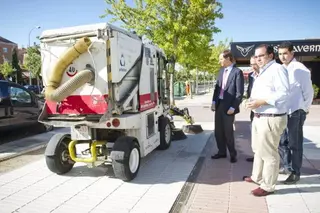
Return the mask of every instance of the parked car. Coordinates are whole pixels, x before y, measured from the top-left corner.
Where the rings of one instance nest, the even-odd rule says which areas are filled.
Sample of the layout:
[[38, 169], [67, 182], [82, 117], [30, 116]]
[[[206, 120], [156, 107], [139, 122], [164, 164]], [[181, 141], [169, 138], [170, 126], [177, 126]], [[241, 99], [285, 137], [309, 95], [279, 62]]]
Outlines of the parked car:
[[36, 94], [40, 94], [43, 88], [41, 86], [33, 85], [25, 85], [24, 87], [29, 90], [35, 93]]
[[13, 82], [0, 80], [0, 131], [10, 130], [14, 128], [19, 128], [23, 126], [27, 126], [33, 124], [39, 124], [43, 127], [45, 131], [51, 131], [53, 128], [53, 126], [38, 123], [38, 117], [44, 104], [44, 100], [40, 100], [35, 93], [18, 84]]

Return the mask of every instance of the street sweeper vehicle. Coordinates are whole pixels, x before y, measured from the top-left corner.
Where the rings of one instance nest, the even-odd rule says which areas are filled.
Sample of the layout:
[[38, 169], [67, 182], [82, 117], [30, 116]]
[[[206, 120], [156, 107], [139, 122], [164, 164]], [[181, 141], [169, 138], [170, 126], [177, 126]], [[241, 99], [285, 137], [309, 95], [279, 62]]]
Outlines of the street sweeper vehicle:
[[[70, 27], [44, 31], [40, 38], [40, 44], [42, 63], [42, 76], [45, 88], [45, 104], [39, 118], [39, 122], [59, 127], [70, 127], [70, 134], [64, 134], [60, 133], [53, 136], [48, 143], [45, 151], [46, 165], [53, 173], [62, 174], [69, 172], [76, 162], [83, 162], [92, 167], [107, 163], [111, 164], [116, 177], [125, 181], [129, 181], [135, 178], [140, 168], [141, 159], [156, 149], [164, 150], [169, 148], [172, 140], [172, 130], [168, 116], [170, 109], [170, 104], [167, 98], [168, 90], [165, 85], [167, 60], [162, 50], [150, 43], [143, 42], [142, 38], [135, 34], [124, 30], [107, 23]], [[85, 149], [77, 149], [85, 145]]]

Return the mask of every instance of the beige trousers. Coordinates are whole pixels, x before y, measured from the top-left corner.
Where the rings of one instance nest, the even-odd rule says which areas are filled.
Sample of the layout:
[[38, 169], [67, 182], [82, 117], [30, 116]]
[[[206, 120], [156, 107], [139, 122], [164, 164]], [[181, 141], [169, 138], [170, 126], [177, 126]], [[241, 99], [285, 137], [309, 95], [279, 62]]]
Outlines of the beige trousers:
[[280, 158], [278, 150], [279, 143], [280, 141], [280, 137], [284, 130], [287, 124], [287, 117], [285, 114], [284, 116], [274, 117], [259, 117], [261, 118], [254, 117], [252, 124], [252, 149], [254, 153], [254, 158], [252, 174], [251, 179], [260, 185], [260, 187], [266, 191], [271, 192], [275, 190], [275, 186], [278, 178]]

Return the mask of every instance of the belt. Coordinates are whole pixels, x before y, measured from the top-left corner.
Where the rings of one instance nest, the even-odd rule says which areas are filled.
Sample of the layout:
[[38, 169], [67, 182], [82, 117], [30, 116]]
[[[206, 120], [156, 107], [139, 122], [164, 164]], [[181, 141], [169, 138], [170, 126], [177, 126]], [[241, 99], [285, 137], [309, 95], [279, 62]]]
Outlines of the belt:
[[261, 113], [254, 113], [254, 117], [258, 117], [256, 118], [263, 117], [278, 117], [286, 115], [286, 113], [279, 114], [275, 114]]

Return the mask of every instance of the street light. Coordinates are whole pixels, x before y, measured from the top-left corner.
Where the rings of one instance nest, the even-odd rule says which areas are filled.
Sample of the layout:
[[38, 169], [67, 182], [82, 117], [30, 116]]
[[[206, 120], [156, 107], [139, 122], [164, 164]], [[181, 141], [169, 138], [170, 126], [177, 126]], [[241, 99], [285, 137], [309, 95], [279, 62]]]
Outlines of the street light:
[[[42, 27], [38, 26], [36, 26], [30, 30], [28, 38], [28, 47], [30, 47], [30, 36], [32, 31], [36, 29], [40, 29]], [[32, 83], [32, 75], [31, 77], [32, 74], [30, 70], [29, 72], [29, 85], [33, 84]]]
[[38, 26], [36, 26], [30, 30], [28, 39], [29, 43], [28, 41], [28, 47], [30, 47], [30, 36], [32, 31], [36, 29], [40, 29], [42, 27]]

